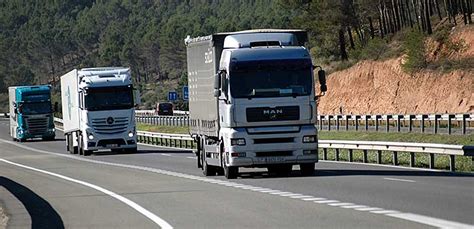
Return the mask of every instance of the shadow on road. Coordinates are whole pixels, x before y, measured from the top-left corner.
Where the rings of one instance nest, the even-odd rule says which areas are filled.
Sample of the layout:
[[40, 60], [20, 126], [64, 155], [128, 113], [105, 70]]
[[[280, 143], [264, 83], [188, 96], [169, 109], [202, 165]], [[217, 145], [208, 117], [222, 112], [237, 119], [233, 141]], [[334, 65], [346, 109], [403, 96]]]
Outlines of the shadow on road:
[[2, 186], [15, 196], [24, 206], [29, 214], [31, 218], [32, 224], [32, 229], [41, 228], [64, 228], [63, 222], [60, 216], [50, 204], [44, 199], [26, 187], [9, 179], [5, 177], [0, 177], [0, 186]]

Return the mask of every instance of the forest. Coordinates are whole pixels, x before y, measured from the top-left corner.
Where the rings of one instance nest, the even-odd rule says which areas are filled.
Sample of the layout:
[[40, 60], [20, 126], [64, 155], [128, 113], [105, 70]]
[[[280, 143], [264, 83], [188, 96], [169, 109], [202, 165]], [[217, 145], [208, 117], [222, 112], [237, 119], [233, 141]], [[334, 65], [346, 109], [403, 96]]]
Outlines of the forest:
[[7, 87], [14, 85], [43, 84], [50, 83], [59, 92], [59, 77], [74, 68], [101, 66], [130, 66], [136, 85], [142, 88], [145, 107], [149, 108], [155, 101], [164, 99], [165, 92], [170, 89], [178, 89], [186, 84], [186, 64], [184, 38], [189, 35], [193, 37], [219, 32], [263, 28], [297, 28], [306, 29], [310, 35], [308, 46], [315, 61], [328, 65], [333, 62], [344, 62], [385, 56], [387, 44], [401, 31], [414, 31], [422, 37], [432, 35], [434, 25], [442, 20], [453, 26], [457, 23], [472, 24], [473, 0], [218, 0], [61, 0], [30, 1], [26, 0], [2, 0], [0, 4], [0, 93], [6, 93]]

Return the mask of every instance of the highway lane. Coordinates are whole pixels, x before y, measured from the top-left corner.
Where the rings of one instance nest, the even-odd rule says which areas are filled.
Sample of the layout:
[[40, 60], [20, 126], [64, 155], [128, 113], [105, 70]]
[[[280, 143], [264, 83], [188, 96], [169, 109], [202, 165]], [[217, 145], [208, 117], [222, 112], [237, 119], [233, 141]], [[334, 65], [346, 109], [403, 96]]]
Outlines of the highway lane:
[[[421, 226], [405, 220], [401, 221], [392, 217], [344, 208], [343, 204], [348, 202], [367, 206], [421, 214], [412, 206], [417, 206], [426, 199], [413, 202], [413, 198], [397, 199], [397, 195], [393, 196], [392, 190], [400, 190], [407, 196], [418, 193], [417, 189], [424, 189], [425, 185], [417, 188], [407, 186], [405, 181], [382, 179], [391, 178], [403, 180], [416, 180], [417, 185], [423, 179], [435, 179], [431, 183], [436, 183], [440, 179], [441, 185], [460, 186], [458, 182], [467, 182], [466, 187], [472, 191], [472, 177], [453, 177], [436, 176], [417, 173], [413, 177], [406, 169], [399, 172], [392, 172], [398, 170], [369, 166], [349, 165], [329, 163], [319, 163], [317, 175], [310, 177], [298, 177], [297, 171], [290, 178], [279, 178], [269, 177], [263, 172], [252, 170], [242, 178], [235, 181], [239, 184], [245, 184], [293, 193], [272, 195], [237, 189], [221, 185], [198, 182], [194, 179], [179, 177], [176, 182], [180, 184], [192, 182], [192, 187], [202, 191], [187, 193], [177, 192], [175, 198], [165, 200], [167, 206], [176, 206], [176, 209], [161, 211], [154, 206], [149, 206], [149, 202], [160, 201], [159, 195], [143, 201], [139, 195], [133, 197], [142, 205], [166, 219], [174, 226], [190, 227], [189, 221], [208, 227], [217, 227], [222, 226], [219, 222], [237, 226], [243, 219], [251, 221], [247, 226], [276, 227], [289, 227], [288, 223], [293, 222], [298, 227], [314, 227], [314, 225], [323, 225], [327, 227], [399, 227], [403, 225], [411, 228]], [[116, 173], [124, 175], [139, 173], [139, 177], [147, 178], [138, 183], [120, 182], [121, 178], [110, 175], [108, 180], [99, 175], [106, 166], [88, 165], [81, 166], [88, 162], [76, 161], [71, 162], [67, 157], [58, 159], [54, 156], [28, 152], [28, 165], [51, 168], [51, 165], [61, 165], [70, 164], [71, 168], [78, 167], [71, 171], [58, 169], [63, 173], [83, 179], [92, 183], [107, 184], [107, 188], [132, 195], [131, 189], [140, 187], [144, 193], [163, 179], [170, 179], [163, 175], [128, 169]], [[143, 166], [193, 175], [200, 177], [200, 172], [195, 166], [195, 161], [190, 153], [179, 151], [158, 149], [154, 147], [141, 146], [138, 154], [113, 155], [105, 153], [92, 156], [92, 160]], [[27, 142], [22, 145], [65, 155], [63, 141], [53, 142]], [[460, 211], [448, 217], [437, 217], [437, 213], [431, 213], [434, 209], [425, 209], [429, 214], [424, 215], [472, 224], [466, 213]], [[301, 198], [293, 199], [298, 193], [326, 199], [319, 203], [301, 201]], [[472, 209], [472, 193], [461, 204], [461, 209], [468, 208]], [[436, 207], [448, 212], [455, 208], [454, 204], [443, 205], [442, 200]], [[37, 162], [36, 157], [55, 158], [58, 162]], [[0, 124], [0, 138], [9, 139], [5, 128]], [[16, 160], [27, 160], [19, 156], [17, 152], [13, 152], [7, 156]], [[211, 221], [224, 213], [231, 213], [222, 220]], [[458, 204], [457, 198], [452, 199], [445, 202]], [[439, 199], [446, 199], [443, 192], [437, 194]], [[369, 170], [375, 170], [376, 175], [369, 175]], [[177, 206], [187, 206], [184, 211]], [[0, 157], [4, 157], [3, 149]], [[396, 208], [400, 202], [402, 207]], [[282, 198], [286, 195], [291, 198]], [[423, 204], [420, 208], [426, 208]], [[340, 205], [341, 207], [329, 205]], [[366, 187], [371, 185], [376, 187]]]

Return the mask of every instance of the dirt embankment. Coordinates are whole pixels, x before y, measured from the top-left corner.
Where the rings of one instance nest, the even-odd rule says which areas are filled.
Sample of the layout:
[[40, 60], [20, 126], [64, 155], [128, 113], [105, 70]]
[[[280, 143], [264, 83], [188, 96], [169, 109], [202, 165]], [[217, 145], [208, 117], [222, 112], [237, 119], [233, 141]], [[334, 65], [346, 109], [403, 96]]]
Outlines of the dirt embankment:
[[[448, 73], [434, 70], [425, 70], [412, 74], [404, 72], [402, 68], [403, 57], [398, 58], [381, 61], [362, 61], [348, 69], [333, 73], [327, 77], [328, 93], [322, 98], [318, 107], [320, 114], [339, 114], [342, 109], [342, 114], [392, 114], [451, 113], [474, 113], [474, 72], [473, 68], [452, 71]], [[455, 39], [462, 39], [466, 46], [463, 52], [448, 55], [450, 59], [474, 58], [474, 27], [471, 26], [459, 31], [453, 31], [451, 35]], [[442, 53], [441, 49], [435, 45], [433, 50], [428, 47], [428, 58], [435, 58], [433, 53]]]

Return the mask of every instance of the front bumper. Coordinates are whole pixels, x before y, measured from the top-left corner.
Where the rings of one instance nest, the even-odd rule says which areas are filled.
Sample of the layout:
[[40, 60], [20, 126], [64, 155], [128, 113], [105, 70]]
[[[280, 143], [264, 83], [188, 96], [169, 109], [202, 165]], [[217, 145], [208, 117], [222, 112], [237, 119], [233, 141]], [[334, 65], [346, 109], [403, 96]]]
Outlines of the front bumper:
[[[316, 128], [312, 125], [306, 125], [300, 127], [298, 132], [284, 133], [249, 134], [245, 128], [230, 129], [228, 130], [225, 144], [226, 160], [228, 166], [251, 167], [264, 167], [273, 164], [291, 164], [314, 163], [318, 162], [317, 142], [309, 143], [303, 143], [303, 136], [316, 135]], [[245, 145], [237, 146], [231, 146], [230, 141], [231, 138], [244, 138], [246, 143]], [[239, 156], [233, 157], [231, 153], [238, 153], [246, 156]], [[281, 140], [283, 142], [277, 142]]]
[[92, 151], [104, 149], [129, 149], [137, 147], [137, 141], [136, 134], [132, 137], [128, 137], [128, 132], [110, 135], [103, 135], [93, 134], [93, 139], [89, 139], [86, 133], [83, 137], [85, 140], [84, 146], [85, 150], [92, 150]]

